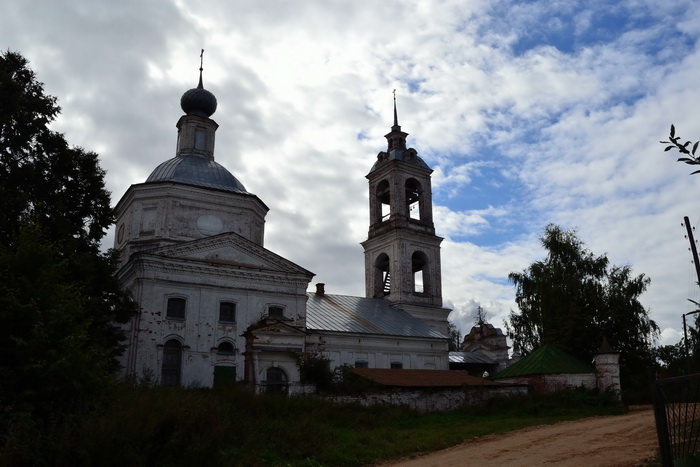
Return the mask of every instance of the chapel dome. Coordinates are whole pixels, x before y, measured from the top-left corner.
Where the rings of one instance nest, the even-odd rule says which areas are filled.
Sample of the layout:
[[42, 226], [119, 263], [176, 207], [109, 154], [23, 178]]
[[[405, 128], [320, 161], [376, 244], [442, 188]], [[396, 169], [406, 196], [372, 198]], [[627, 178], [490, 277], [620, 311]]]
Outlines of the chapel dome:
[[201, 117], [208, 118], [217, 110], [217, 101], [215, 96], [209, 91], [203, 88], [201, 79], [200, 77], [199, 87], [188, 90], [182, 96], [180, 102], [182, 110], [188, 115], [196, 115]]
[[158, 165], [147, 179], [145, 183], [172, 182], [239, 193], [248, 193], [242, 183], [225, 168], [213, 160], [199, 155], [185, 155], [175, 157]]

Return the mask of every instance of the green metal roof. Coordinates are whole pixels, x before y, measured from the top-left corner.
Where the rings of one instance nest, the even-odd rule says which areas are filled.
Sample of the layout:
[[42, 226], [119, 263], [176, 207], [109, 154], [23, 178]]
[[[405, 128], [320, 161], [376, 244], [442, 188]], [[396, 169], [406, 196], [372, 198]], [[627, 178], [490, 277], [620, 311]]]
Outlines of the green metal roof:
[[532, 375], [591, 373], [595, 371], [593, 367], [560, 350], [550, 344], [545, 344], [534, 352], [506, 368], [492, 378], [497, 379]]

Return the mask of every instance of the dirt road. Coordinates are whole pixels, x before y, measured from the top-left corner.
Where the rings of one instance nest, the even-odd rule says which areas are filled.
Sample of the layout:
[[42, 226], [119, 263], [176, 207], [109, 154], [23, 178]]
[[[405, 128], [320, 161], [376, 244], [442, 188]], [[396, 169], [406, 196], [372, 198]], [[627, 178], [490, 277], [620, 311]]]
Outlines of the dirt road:
[[417, 458], [400, 461], [389, 465], [407, 467], [484, 466], [537, 466], [541, 465], [629, 467], [649, 465], [657, 455], [658, 446], [653, 413], [651, 406], [632, 407], [627, 415], [598, 417], [528, 428], [501, 435], [487, 436], [441, 451]]

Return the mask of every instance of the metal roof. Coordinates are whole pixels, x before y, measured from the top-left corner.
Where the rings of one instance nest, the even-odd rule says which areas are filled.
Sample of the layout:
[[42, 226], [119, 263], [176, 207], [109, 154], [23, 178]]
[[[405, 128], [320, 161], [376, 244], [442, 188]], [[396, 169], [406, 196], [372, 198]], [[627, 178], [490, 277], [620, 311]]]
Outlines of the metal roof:
[[480, 352], [464, 352], [450, 351], [449, 354], [449, 363], [468, 364], [479, 364], [496, 365], [499, 363], [484, 354]]
[[564, 352], [549, 344], [546, 344], [541, 347], [527, 356], [509, 366], [497, 374], [492, 378], [497, 379], [533, 375], [556, 374], [566, 374], [593, 373], [595, 370], [589, 365]]
[[393, 307], [386, 301], [382, 299], [366, 298], [350, 296], [308, 293], [306, 324], [308, 329], [321, 331], [350, 332], [366, 334], [375, 334], [408, 337], [447, 339], [448, 337], [419, 319], [402, 310]]
[[431, 170], [424, 160], [415, 154], [411, 155], [410, 150], [398, 149], [393, 149], [387, 152], [380, 152], [378, 156], [378, 160], [375, 162], [370, 171], [370, 174], [385, 164], [394, 160], [398, 160], [412, 164], [426, 169]]
[[212, 159], [198, 155], [186, 155], [175, 157], [160, 164], [149, 176], [145, 183], [168, 182], [173, 182], [246, 194], [248, 193], [242, 183], [238, 180], [225, 168]]

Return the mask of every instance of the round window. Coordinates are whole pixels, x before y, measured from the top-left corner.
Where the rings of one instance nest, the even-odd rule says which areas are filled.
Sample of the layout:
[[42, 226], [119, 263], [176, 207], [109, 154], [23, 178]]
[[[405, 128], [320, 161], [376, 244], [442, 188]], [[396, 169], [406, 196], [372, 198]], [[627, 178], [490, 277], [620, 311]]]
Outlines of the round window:
[[218, 217], [214, 215], [207, 214], [199, 216], [197, 220], [197, 228], [201, 234], [206, 236], [210, 236], [218, 234], [222, 232], [223, 228], [223, 221]]

